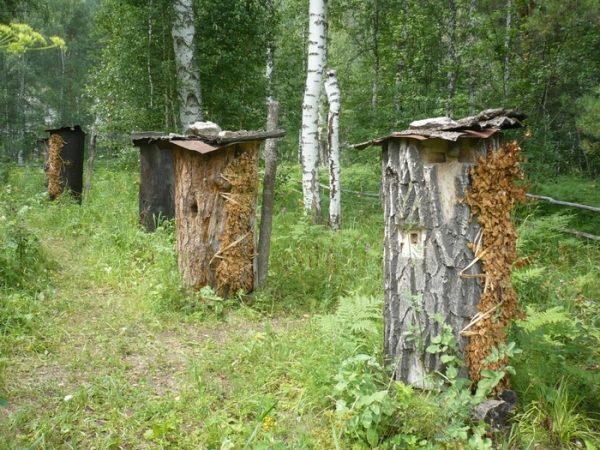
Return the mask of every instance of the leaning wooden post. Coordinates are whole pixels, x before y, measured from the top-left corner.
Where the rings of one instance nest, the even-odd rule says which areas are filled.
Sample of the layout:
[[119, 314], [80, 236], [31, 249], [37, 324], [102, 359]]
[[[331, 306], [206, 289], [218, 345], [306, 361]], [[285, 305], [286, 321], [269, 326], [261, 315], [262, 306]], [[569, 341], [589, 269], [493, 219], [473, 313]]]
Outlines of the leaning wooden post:
[[[479, 310], [483, 292], [493, 288], [486, 283], [489, 278], [480, 262], [494, 232], [483, 228], [473, 213], [481, 213], [480, 208], [495, 207], [484, 202], [474, 209], [465, 199], [471, 188], [472, 168], [500, 148], [499, 132], [503, 129], [520, 127], [523, 115], [511, 110], [498, 109], [485, 111], [476, 116], [454, 121], [448, 118], [428, 119], [412, 123], [410, 129], [354, 146], [360, 149], [372, 144], [381, 145], [385, 227], [384, 250], [385, 306], [384, 348], [387, 359], [392, 366], [395, 378], [420, 388], [429, 388], [430, 382], [429, 373], [443, 370], [442, 354], [435, 351], [435, 337], [441, 335], [445, 325], [449, 326], [469, 366], [471, 379], [478, 380], [482, 360], [488, 355], [493, 345], [499, 344], [503, 336], [499, 326], [492, 324], [491, 313]], [[484, 338], [474, 345], [469, 340], [469, 329], [481, 320], [487, 320], [486, 328], [474, 327]], [[510, 218], [510, 211], [500, 211], [501, 215]], [[503, 278], [501, 289], [510, 289]]]
[[50, 135], [48, 142], [48, 155], [45, 169], [48, 180], [48, 191], [50, 199], [54, 199], [60, 196], [66, 189], [80, 204], [82, 195], [83, 181], [83, 167], [85, 134], [79, 125], [72, 127], [67, 127], [46, 130]]
[[158, 145], [158, 139], [162, 137], [162, 133], [145, 132], [147, 133], [132, 133], [132, 142], [140, 149], [140, 175], [139, 198], [139, 217], [141, 225], [148, 231], [154, 231], [160, 219], [171, 219], [175, 217], [175, 179], [173, 158], [170, 150], [161, 150]]
[[267, 132], [257, 131], [224, 132], [197, 136], [163, 136], [156, 139], [162, 150], [173, 152], [175, 179], [175, 202], [178, 266], [185, 285], [197, 289], [210, 285], [221, 297], [233, 296], [240, 291], [247, 293], [255, 289], [255, 216], [258, 188], [257, 159], [261, 140], [283, 136], [284, 132], [276, 130]]

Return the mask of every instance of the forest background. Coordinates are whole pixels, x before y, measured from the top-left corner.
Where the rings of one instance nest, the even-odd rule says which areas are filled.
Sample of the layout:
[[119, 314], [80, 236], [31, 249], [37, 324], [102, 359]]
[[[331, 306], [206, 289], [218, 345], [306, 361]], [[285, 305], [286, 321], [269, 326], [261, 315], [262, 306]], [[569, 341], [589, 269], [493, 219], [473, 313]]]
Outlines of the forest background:
[[[596, 241], [568, 234], [565, 230], [600, 234], [599, 214], [532, 203], [520, 207], [514, 216], [519, 228], [519, 254], [527, 264], [515, 271], [514, 283], [526, 316], [511, 329], [510, 338], [523, 353], [514, 355], [512, 383], [521, 400], [512, 427], [496, 435], [469, 420], [470, 392], [456, 384], [426, 395], [389, 381], [382, 359], [382, 213], [378, 195], [380, 172], [379, 149], [353, 150], [348, 145], [406, 128], [412, 120], [444, 115], [459, 118], [492, 106], [515, 107], [529, 115], [523, 146], [529, 192], [600, 207], [600, 4], [594, 0], [447, 0], [340, 0], [328, 2], [328, 67], [336, 69], [342, 96], [341, 110], [343, 221], [339, 233], [312, 224], [303, 216], [298, 151], [308, 32], [308, 0], [196, 0], [197, 47], [205, 118], [231, 130], [264, 128], [267, 106], [267, 46], [275, 44], [273, 95], [281, 105], [279, 126], [288, 132], [280, 142], [272, 255], [267, 287], [250, 298], [222, 299], [209, 292], [191, 293], [181, 286], [175, 263], [172, 223], [166, 222], [153, 234], [142, 233], [137, 223], [138, 153], [130, 142], [130, 131], [180, 131], [172, 35], [173, 12], [170, 0], [0, 0], [0, 23], [25, 22], [46, 36], [62, 36], [67, 47], [13, 54], [0, 51], [0, 331], [0, 436], [8, 436], [0, 448], [52, 447], [111, 448], [491, 448], [491, 438], [497, 448], [600, 448], [598, 421], [600, 324], [600, 248]], [[81, 207], [65, 198], [50, 204], [45, 196], [41, 140], [47, 128], [77, 124], [99, 137], [92, 189]]]

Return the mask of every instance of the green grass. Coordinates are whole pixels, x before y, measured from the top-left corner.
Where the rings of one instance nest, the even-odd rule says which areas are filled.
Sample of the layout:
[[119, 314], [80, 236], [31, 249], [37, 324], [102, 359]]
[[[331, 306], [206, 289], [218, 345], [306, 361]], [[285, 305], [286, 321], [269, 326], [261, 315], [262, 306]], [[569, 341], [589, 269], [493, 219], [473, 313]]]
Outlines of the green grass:
[[[45, 198], [43, 172], [34, 168], [3, 171], [5, 187], [0, 196], [0, 260], [6, 261], [0, 271], [0, 397], [0, 449], [45, 448], [369, 448], [374, 438], [385, 448], [485, 448], [469, 423], [452, 424], [438, 394], [424, 395], [387, 380], [382, 368], [381, 326], [383, 218], [378, 198], [344, 194], [344, 229], [338, 233], [307, 223], [301, 214], [299, 174], [297, 168], [285, 166], [279, 171], [270, 272], [267, 289], [246, 298], [221, 299], [206, 293], [192, 293], [181, 287], [174, 252], [173, 223], [166, 222], [154, 233], [144, 233], [137, 224], [137, 185], [135, 163], [98, 164], [89, 198], [80, 206], [66, 198], [50, 203]], [[514, 363], [518, 371], [513, 381], [521, 399], [520, 412], [505, 448], [525, 448], [532, 441], [551, 449], [585, 440], [598, 447], [598, 426], [590, 417], [597, 413], [599, 328], [600, 246], [561, 234], [557, 228], [588, 223], [575, 211], [568, 217], [557, 217], [554, 210], [531, 206], [520, 210], [521, 231], [520, 254], [532, 257], [532, 264], [517, 271], [515, 284], [530, 316], [515, 326], [511, 336], [524, 351]], [[378, 192], [378, 162], [346, 167], [342, 187], [357, 192]], [[336, 411], [336, 401], [356, 399], [358, 404], [342, 414]], [[546, 416], [564, 427], [548, 430]], [[374, 357], [372, 366], [362, 366], [363, 354]], [[387, 389], [386, 399], [380, 402], [376, 393]], [[374, 435], [364, 423], [376, 423]], [[340, 389], [340, 379], [354, 388]], [[541, 192], [552, 195], [551, 186]]]

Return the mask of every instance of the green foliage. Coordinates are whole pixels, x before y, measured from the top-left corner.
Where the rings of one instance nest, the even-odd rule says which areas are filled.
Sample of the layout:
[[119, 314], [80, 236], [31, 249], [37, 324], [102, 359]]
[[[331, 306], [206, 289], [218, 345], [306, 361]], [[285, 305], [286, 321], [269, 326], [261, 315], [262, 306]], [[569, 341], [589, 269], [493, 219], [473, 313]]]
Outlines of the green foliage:
[[388, 381], [384, 370], [374, 357], [364, 354], [357, 354], [343, 361], [335, 378], [337, 382], [334, 388], [334, 395], [336, 399], [336, 412], [341, 419], [346, 433], [355, 438], [366, 443], [371, 447], [376, 447], [379, 443], [382, 436], [387, 432], [395, 412], [395, 405], [392, 397], [387, 389], [381, 389]]
[[[272, 263], [267, 289], [248, 298], [221, 299], [208, 289], [194, 294], [181, 287], [175, 258], [173, 222], [163, 222], [154, 233], [144, 233], [138, 225], [137, 162], [130, 151], [117, 161], [99, 158], [90, 194], [80, 206], [67, 197], [48, 203], [41, 169], [11, 167], [4, 171], [1, 207], [6, 220], [0, 223], [2, 234], [22, 233], [28, 243], [22, 281], [2, 289], [0, 345], [0, 408], [0, 432], [9, 448], [70, 446], [74, 447], [267, 448], [349, 448], [422, 449], [491, 448], [486, 428], [470, 421], [469, 410], [510, 368], [487, 373], [475, 395], [464, 378], [453, 334], [443, 327], [428, 351], [441, 352], [446, 366], [432, 377], [432, 391], [422, 392], [391, 380], [381, 353], [382, 329], [381, 300], [381, 215], [379, 199], [345, 194], [345, 224], [341, 234], [302, 221], [297, 168], [285, 165], [279, 173]], [[531, 257], [531, 265], [519, 269], [515, 283], [528, 317], [514, 325], [510, 338], [524, 352], [517, 355], [512, 344], [496, 350], [491, 358], [498, 361], [509, 355], [516, 372], [510, 377], [520, 399], [520, 412], [506, 448], [527, 448], [532, 440], [546, 448], [597, 447], [598, 424], [588, 418], [597, 413], [599, 328], [598, 317], [599, 250], [597, 244], [563, 235], [557, 228], [583, 225], [587, 218], [576, 213], [564, 217], [540, 205], [523, 208], [519, 254]], [[357, 192], [378, 192], [378, 161], [348, 167], [344, 188]], [[564, 186], [579, 186], [580, 195], [593, 197], [596, 188], [569, 178]], [[14, 245], [0, 242], [1, 256], [16, 265]], [[502, 439], [494, 434], [494, 446]]]
[[525, 410], [515, 418], [515, 422], [511, 444], [528, 448], [534, 448], [539, 446], [555, 449], [576, 449], [580, 448], [595, 449], [600, 446], [600, 423], [576, 411], [580, 400], [571, 398], [569, 386], [571, 380], [563, 379], [544, 399], [535, 401], [529, 404]]
[[54, 48], [65, 49], [66, 45], [64, 40], [57, 36], [52, 36], [46, 38], [27, 24], [13, 22], [8, 25], [0, 24], [0, 52], [4, 51], [17, 54], [35, 50], [44, 50]]

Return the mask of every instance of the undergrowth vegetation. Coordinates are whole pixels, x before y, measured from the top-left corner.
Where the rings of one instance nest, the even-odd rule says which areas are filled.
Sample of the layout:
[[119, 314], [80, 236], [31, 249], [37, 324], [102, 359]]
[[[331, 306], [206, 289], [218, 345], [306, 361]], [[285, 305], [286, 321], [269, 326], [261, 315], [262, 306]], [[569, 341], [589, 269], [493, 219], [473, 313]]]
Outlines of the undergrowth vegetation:
[[[253, 449], [322, 448], [443, 449], [600, 448], [598, 420], [600, 391], [600, 245], [562, 232], [571, 228], [593, 232], [600, 219], [587, 214], [533, 204], [521, 207], [515, 216], [519, 227], [518, 252], [523, 261], [512, 278], [527, 317], [515, 323], [510, 332], [512, 384], [520, 399], [511, 429], [496, 432], [470, 420], [470, 409], [480, 399], [459, 376], [461, 362], [454, 353], [453, 340], [443, 333], [430, 350], [443, 352], [448, 365], [432, 392], [424, 393], [390, 380], [382, 353], [382, 212], [378, 198], [360, 193], [377, 194], [379, 181], [377, 161], [347, 166], [342, 178], [344, 193], [343, 229], [337, 233], [309, 223], [302, 217], [300, 175], [295, 168], [285, 166], [279, 171], [270, 272], [266, 289], [246, 297], [220, 298], [207, 288], [193, 294], [181, 286], [174, 251], [174, 224], [163, 221], [155, 233], [145, 233], [138, 225], [135, 161], [100, 161], [89, 196], [80, 207], [66, 196], [48, 203], [42, 170], [22, 167], [4, 171], [0, 203], [0, 448], [170, 448]], [[559, 185], [536, 185], [539, 193], [591, 204], [599, 195], [599, 185], [566, 177]]]

